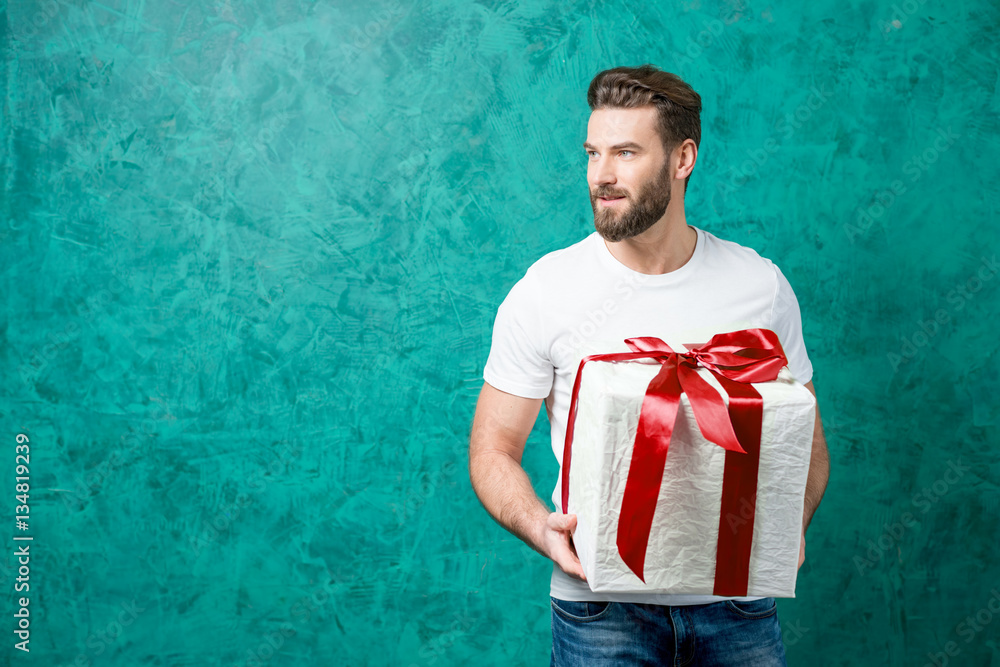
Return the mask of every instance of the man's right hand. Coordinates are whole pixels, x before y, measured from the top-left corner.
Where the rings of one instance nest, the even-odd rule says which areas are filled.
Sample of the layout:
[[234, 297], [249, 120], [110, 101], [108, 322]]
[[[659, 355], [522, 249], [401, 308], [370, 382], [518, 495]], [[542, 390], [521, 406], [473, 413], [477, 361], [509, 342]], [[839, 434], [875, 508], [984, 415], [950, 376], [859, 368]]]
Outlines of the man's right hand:
[[535, 493], [530, 480], [521, 465], [524, 447], [544, 399], [530, 399], [503, 392], [484, 381], [470, 435], [469, 463], [472, 486], [484, 506], [497, 522], [542, 555], [548, 557], [570, 576], [587, 581], [572, 541], [572, 534], [577, 524], [576, 515], [553, 512]]
[[558, 565], [565, 573], [579, 580], [586, 581], [586, 577], [572, 541], [572, 533], [575, 529], [577, 524], [577, 518], [575, 514], [564, 514], [557, 512], [553, 512], [548, 515], [543, 532], [542, 541], [545, 554]]

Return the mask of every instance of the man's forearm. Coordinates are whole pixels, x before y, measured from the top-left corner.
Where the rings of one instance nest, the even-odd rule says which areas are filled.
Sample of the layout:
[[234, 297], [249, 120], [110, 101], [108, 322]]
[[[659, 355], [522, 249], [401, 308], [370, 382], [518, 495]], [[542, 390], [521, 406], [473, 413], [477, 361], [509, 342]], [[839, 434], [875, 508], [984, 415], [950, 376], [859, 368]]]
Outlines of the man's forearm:
[[804, 535], [821, 500], [828, 482], [830, 469], [829, 456], [821, 421], [817, 413], [811, 456], [804, 501], [803, 528]]
[[543, 551], [541, 534], [550, 511], [536, 494], [527, 475], [520, 464], [509, 456], [498, 451], [478, 454], [470, 463], [470, 477], [475, 491], [484, 507], [499, 524], [540, 553], [547, 556]]

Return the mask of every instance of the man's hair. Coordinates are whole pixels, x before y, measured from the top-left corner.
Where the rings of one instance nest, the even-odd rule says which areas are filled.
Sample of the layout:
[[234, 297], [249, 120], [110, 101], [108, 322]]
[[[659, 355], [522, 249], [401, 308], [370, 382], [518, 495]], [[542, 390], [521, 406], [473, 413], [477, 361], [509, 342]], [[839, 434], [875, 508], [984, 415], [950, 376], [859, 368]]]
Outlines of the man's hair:
[[[667, 155], [688, 137], [698, 146], [700, 142], [700, 123], [701, 97], [689, 85], [676, 75], [659, 69], [652, 65], [646, 64], [638, 67], [618, 67], [600, 72], [593, 79], [588, 89], [587, 100], [591, 110], [606, 108], [634, 108], [649, 105], [657, 107], [658, 128], [665, 151]], [[690, 175], [685, 180], [685, 194]]]

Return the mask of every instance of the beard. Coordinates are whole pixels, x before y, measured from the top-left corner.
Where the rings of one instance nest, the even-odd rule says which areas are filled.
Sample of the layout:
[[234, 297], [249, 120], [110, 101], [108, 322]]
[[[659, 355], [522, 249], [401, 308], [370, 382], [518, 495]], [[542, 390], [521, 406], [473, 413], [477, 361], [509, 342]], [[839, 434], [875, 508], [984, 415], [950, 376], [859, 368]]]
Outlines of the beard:
[[[616, 242], [631, 238], [646, 231], [664, 216], [671, 199], [669, 169], [669, 161], [650, 182], [644, 184], [634, 200], [624, 192], [604, 189], [590, 195], [594, 216], [595, 229], [606, 241]], [[597, 201], [601, 196], [625, 196], [626, 202], [613, 207], [607, 207]]]

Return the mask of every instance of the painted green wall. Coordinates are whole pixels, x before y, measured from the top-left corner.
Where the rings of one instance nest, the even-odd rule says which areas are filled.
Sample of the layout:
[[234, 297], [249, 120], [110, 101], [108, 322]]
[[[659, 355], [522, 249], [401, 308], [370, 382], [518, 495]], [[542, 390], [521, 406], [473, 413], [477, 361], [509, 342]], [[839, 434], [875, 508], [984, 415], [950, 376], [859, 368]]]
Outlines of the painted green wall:
[[[0, 355], [0, 456], [7, 521], [0, 571], [5, 603], [0, 664], [67, 665], [547, 665], [549, 648], [548, 562], [498, 526], [478, 503], [467, 477], [467, 440], [497, 305], [532, 261], [593, 231], [585, 180], [586, 86], [601, 68], [650, 62], [684, 76], [704, 97], [703, 138], [686, 205], [689, 222], [754, 248], [780, 265], [798, 294], [832, 459], [831, 483], [809, 533], [797, 598], [778, 600], [790, 664], [938, 665], [952, 641], [950, 664], [995, 664], [1000, 658], [1000, 565], [996, 549], [998, 390], [996, 318], [1000, 280], [983, 266], [997, 255], [1000, 12], [994, 2], [661, 3], [509, 2], [92, 2], [54, 0], [4, 5]], [[14, 650], [16, 534], [30, 534], [30, 656]], [[556, 472], [543, 412], [524, 458], [540, 496], [548, 500]], [[14, 458], [17, 433], [30, 437], [30, 530], [14, 530]]]

